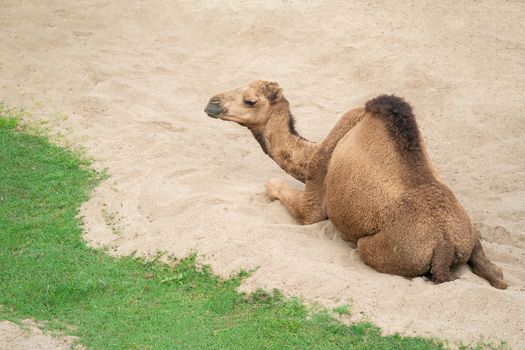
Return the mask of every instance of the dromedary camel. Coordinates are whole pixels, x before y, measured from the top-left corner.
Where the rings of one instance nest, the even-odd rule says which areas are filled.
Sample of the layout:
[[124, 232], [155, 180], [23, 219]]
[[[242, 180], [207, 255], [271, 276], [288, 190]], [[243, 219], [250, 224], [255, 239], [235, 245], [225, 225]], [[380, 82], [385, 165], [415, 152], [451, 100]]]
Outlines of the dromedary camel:
[[329, 218], [346, 239], [357, 243], [359, 254], [366, 264], [381, 272], [410, 277], [429, 275], [437, 284], [452, 280], [451, 266], [469, 262], [475, 274], [486, 279], [496, 288], [505, 289], [507, 285], [503, 278], [501, 269], [488, 260], [484, 253], [473, 224], [451, 190], [439, 180], [429, 161], [423, 141], [410, 106], [400, 97], [383, 95], [368, 101], [365, 107], [352, 110], [343, 115], [324, 141], [317, 143], [306, 140], [297, 134], [287, 100], [277, 83], [256, 80], [247, 87], [216, 95], [210, 99], [205, 111], [211, 117], [235, 122], [248, 128], [263, 149], [282, 169], [305, 184], [305, 191], [299, 191], [279, 179], [271, 179], [267, 184], [267, 193], [271, 199], [279, 199], [295, 219], [302, 224], [310, 224]]

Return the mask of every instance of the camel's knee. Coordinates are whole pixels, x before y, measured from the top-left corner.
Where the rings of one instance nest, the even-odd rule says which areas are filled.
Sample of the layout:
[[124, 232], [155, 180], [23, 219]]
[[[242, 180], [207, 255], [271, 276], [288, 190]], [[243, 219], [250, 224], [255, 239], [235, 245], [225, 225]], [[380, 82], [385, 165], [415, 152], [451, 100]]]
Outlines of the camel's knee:
[[389, 272], [387, 268], [388, 263], [384, 261], [384, 257], [381, 256], [382, 252], [376, 246], [374, 240], [374, 236], [367, 236], [360, 238], [357, 242], [358, 251], [361, 258], [365, 263], [376, 270], [380, 272]]
[[326, 209], [322, 207], [321, 201], [311, 197], [308, 192], [302, 192], [294, 199], [296, 199], [294, 203], [288, 203], [284, 202], [283, 204], [285, 204], [291, 213], [301, 225], [307, 225], [316, 223], [327, 219]]
[[286, 183], [283, 180], [275, 178], [269, 180], [266, 184], [266, 192], [269, 197], [271, 200], [280, 199], [280, 192], [285, 185], [286, 187]]
[[366, 236], [361, 238], [357, 241], [357, 245], [360, 257], [365, 263], [376, 270], [380, 272], [389, 272], [386, 268], [387, 265], [384, 260], [384, 257], [381, 256], [381, 251], [376, 247], [374, 243], [373, 236]]
[[395, 274], [407, 277], [421, 276], [429, 271], [432, 252], [428, 252], [424, 249], [418, 251], [416, 247], [408, 247], [397, 241], [391, 241], [382, 233], [373, 235], [364, 237], [359, 239], [357, 243], [359, 250], [359, 254], [365, 263], [380, 272], [385, 273]]
[[304, 213], [303, 212], [303, 217], [298, 220], [302, 225], [308, 225], [316, 223], [328, 219], [327, 215], [323, 212], [322, 208], [313, 208], [310, 212]]
[[279, 199], [281, 202], [295, 219], [301, 224], [312, 224], [323, 220], [327, 218], [326, 211], [322, 204], [322, 199], [317, 191], [309, 189], [312, 184], [307, 184], [304, 192], [295, 189], [287, 184], [283, 180], [277, 179], [272, 179], [267, 182], [266, 188], [268, 196], [272, 199]]

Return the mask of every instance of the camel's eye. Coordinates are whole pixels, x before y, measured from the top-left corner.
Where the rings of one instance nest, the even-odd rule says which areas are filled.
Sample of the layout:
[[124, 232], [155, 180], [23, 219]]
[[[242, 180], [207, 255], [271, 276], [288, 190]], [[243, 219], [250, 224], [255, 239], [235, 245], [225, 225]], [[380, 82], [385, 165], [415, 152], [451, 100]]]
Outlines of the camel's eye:
[[244, 104], [250, 107], [254, 107], [256, 105], [257, 101], [255, 100], [244, 100]]

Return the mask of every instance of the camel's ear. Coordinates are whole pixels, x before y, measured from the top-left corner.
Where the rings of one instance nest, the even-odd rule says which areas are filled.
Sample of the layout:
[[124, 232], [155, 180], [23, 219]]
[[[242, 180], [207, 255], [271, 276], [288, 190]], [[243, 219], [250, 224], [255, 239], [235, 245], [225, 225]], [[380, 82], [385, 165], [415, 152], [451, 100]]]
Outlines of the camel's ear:
[[271, 104], [273, 104], [279, 101], [283, 98], [283, 90], [279, 86], [277, 83], [269, 83], [268, 85], [267, 96], [270, 103]]

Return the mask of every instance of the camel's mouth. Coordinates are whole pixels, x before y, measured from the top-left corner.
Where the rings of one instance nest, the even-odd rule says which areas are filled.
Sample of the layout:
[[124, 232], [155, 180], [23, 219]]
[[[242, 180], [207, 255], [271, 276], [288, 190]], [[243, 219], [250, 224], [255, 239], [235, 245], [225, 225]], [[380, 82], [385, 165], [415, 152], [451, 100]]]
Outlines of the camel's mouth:
[[204, 111], [208, 116], [216, 119], [219, 118], [224, 115], [226, 111], [225, 110], [221, 105], [212, 101], [210, 101], [207, 105]]
[[216, 119], [220, 119], [223, 114], [222, 113], [220, 114], [214, 114], [208, 113], [206, 112], [207, 115], [212, 118]]

